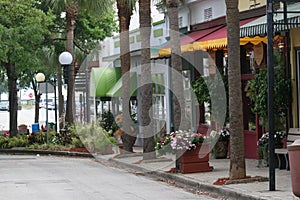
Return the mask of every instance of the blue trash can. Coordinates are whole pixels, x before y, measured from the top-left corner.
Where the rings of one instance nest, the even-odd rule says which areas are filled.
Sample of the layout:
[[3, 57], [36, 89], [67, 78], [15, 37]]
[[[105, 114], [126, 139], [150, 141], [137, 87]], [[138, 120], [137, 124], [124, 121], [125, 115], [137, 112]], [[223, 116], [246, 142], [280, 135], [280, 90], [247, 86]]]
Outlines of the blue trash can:
[[33, 125], [32, 123], [32, 133], [39, 132], [39, 124], [38, 123], [34, 123]]

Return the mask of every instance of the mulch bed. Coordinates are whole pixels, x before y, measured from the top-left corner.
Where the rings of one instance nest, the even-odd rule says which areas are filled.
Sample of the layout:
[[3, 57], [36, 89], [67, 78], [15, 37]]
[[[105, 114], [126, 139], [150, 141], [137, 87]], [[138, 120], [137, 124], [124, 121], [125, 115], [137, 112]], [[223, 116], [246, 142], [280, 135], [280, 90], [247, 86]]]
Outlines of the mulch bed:
[[261, 182], [270, 180], [266, 177], [257, 176], [251, 177], [252, 176], [247, 176], [244, 178], [240, 179], [236, 179], [230, 180], [230, 178], [228, 177], [222, 178], [220, 178], [212, 184], [216, 185], [220, 185], [237, 184], [244, 183]]
[[89, 149], [83, 148], [73, 148], [68, 151], [73, 152], [86, 153], [91, 153], [87, 150]]

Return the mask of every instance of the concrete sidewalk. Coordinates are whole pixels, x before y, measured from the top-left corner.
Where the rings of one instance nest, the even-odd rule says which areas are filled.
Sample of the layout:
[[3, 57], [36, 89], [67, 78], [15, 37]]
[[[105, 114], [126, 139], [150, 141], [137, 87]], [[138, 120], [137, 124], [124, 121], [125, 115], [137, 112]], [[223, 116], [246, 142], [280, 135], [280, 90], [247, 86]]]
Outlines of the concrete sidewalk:
[[269, 176], [269, 167], [257, 167], [258, 161], [249, 159], [246, 160], [246, 167], [247, 175], [252, 177], [256, 176], [265, 177], [264, 181], [259, 181], [224, 185], [214, 185], [213, 183], [220, 178], [229, 177], [229, 159], [210, 159], [210, 165], [214, 168], [212, 172], [186, 174], [176, 173], [168, 173], [168, 171], [175, 166], [175, 159], [171, 157], [167, 158], [162, 158], [149, 161], [142, 161], [141, 148], [135, 148], [135, 154], [131, 155], [117, 156], [119, 152], [116, 150], [114, 155], [100, 155], [96, 156], [96, 159], [107, 160], [111, 163], [114, 163], [122, 167], [125, 167], [148, 176], [151, 176], [157, 179], [161, 179], [165, 181], [169, 181], [177, 185], [195, 190], [200, 190], [203, 192], [213, 193], [232, 199], [261, 199], [288, 200], [299, 199], [293, 195], [292, 191], [290, 171], [276, 169], [276, 191], [269, 191], [269, 181], [265, 179]]

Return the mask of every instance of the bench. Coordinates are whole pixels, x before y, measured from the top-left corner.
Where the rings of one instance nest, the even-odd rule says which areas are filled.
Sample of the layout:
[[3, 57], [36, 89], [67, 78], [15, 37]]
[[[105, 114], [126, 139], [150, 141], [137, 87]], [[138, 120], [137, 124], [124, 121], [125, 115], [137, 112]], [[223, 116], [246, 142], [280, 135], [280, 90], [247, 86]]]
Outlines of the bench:
[[[281, 169], [285, 169], [289, 170], [290, 169], [289, 164], [288, 152], [287, 148], [282, 148], [278, 149], [275, 149], [275, 153], [278, 159], [278, 168]], [[296, 139], [300, 139], [300, 128], [290, 128], [287, 137], [287, 141], [286, 139], [287, 145], [288, 145], [292, 144]]]

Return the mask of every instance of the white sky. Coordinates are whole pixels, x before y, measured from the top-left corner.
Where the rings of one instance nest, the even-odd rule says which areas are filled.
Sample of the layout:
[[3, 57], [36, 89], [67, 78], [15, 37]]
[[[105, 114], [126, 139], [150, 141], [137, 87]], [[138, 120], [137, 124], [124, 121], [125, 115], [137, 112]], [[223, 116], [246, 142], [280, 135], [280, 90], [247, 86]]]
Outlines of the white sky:
[[[130, 26], [130, 30], [133, 30], [139, 28], [139, 12], [138, 3], [137, 1], [136, 10], [132, 16], [131, 19]], [[152, 1], [151, 10], [151, 15], [154, 23], [155, 22], [161, 20], [164, 18], [164, 15], [159, 13], [156, 9], [156, 7], [155, 7], [153, 2]]]

